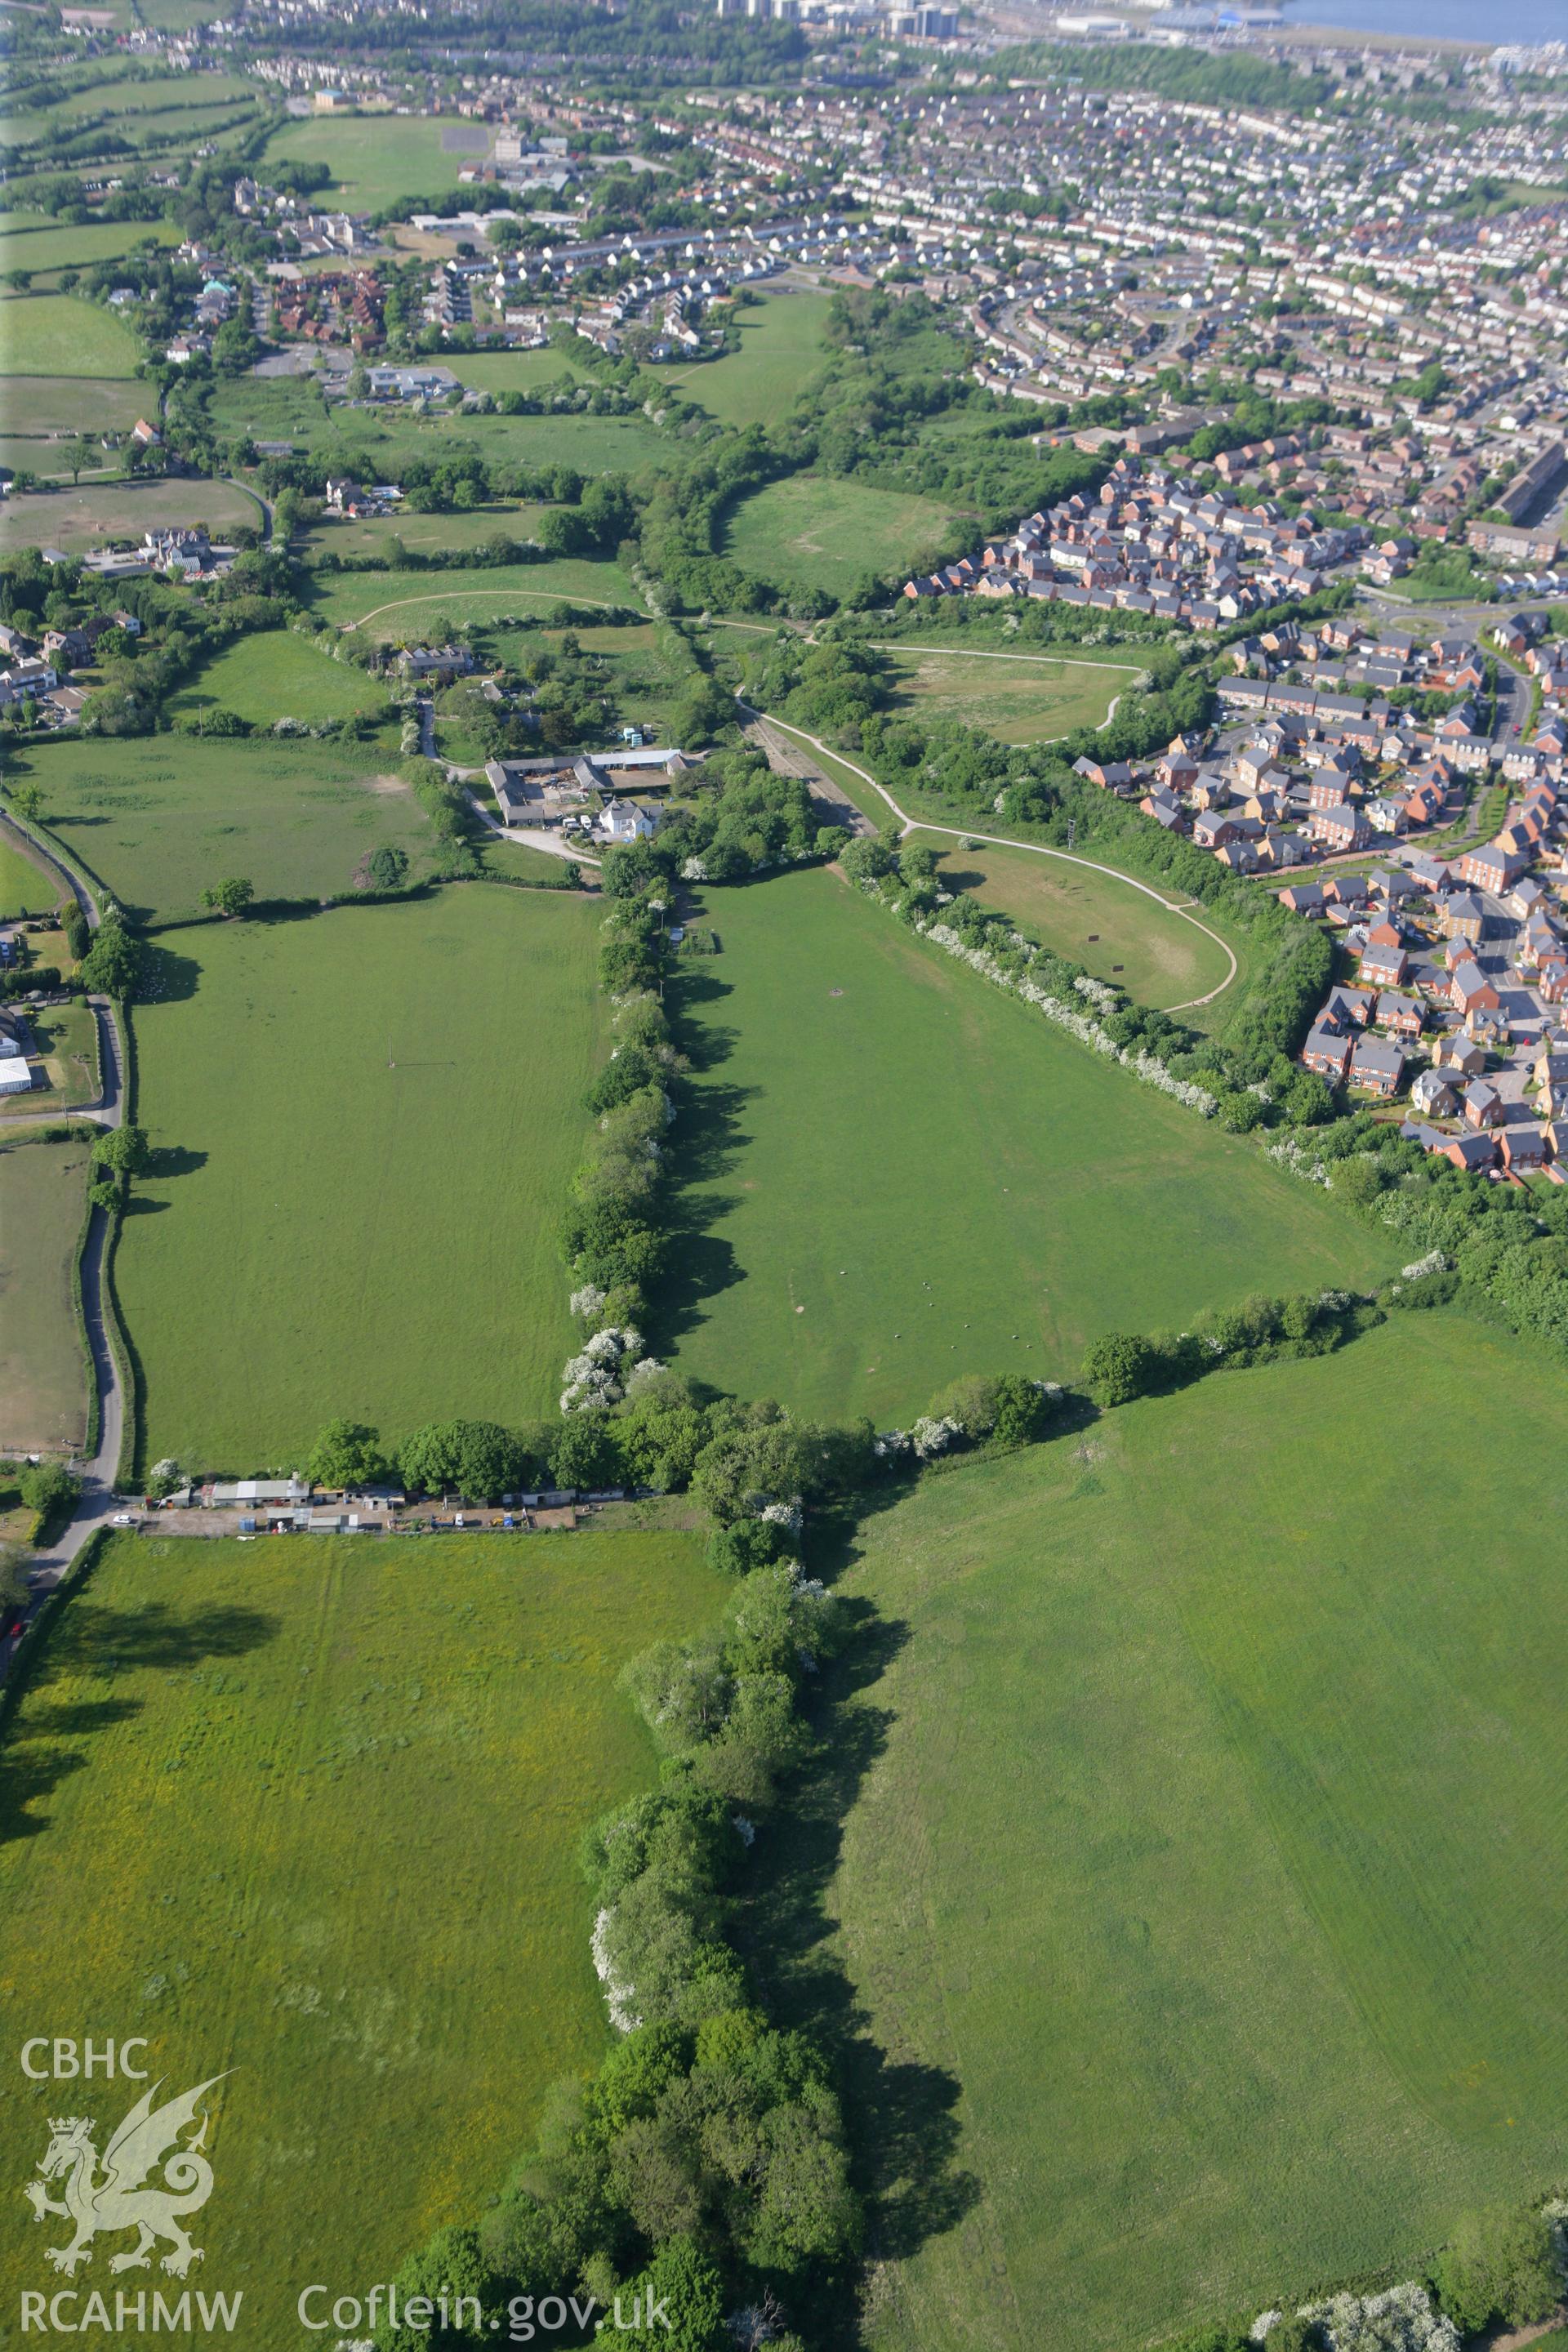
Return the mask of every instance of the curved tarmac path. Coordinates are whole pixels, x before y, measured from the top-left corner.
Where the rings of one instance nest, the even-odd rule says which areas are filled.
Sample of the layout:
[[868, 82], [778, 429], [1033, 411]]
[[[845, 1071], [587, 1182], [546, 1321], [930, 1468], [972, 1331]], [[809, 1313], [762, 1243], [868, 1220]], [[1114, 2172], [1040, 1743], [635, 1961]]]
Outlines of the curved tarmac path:
[[1194, 926], [1216, 944], [1227, 959], [1227, 976], [1211, 992], [1165, 1009], [1171, 1013], [1201, 1007], [1214, 1001], [1237, 979], [1238, 961], [1224, 938], [1195, 918], [1187, 906], [1167, 899], [1158, 890], [1114, 867], [1061, 850], [1013, 837], [984, 835], [971, 827], [946, 826], [910, 816], [874, 775], [802, 729], [773, 715], [757, 711], [752, 715], [810, 745], [825, 759], [844, 767], [868, 785], [886, 803], [899, 822], [903, 835], [921, 830], [1021, 850], [1079, 866], [1120, 881]]

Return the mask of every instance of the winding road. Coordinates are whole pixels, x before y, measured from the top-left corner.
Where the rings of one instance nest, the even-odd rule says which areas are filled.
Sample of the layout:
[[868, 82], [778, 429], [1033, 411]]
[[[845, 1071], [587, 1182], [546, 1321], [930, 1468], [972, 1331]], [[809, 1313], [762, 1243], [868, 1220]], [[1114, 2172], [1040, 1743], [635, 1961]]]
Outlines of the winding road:
[[[33, 1598], [21, 1633], [0, 1642], [0, 1681], [4, 1680], [21, 1640], [47, 1595], [67, 1573], [88, 1541], [117, 1510], [115, 1485], [125, 1425], [125, 1390], [110, 1337], [105, 1297], [105, 1272], [111, 1222], [101, 1207], [93, 1207], [79, 1265], [82, 1309], [98, 1402], [98, 1445], [92, 1455], [75, 1464], [82, 1486], [75, 1513], [54, 1542], [35, 1553], [28, 1575]], [[125, 1116], [124, 1056], [117, 1013], [110, 998], [94, 995], [88, 1000], [97, 1024], [100, 1079], [97, 1101], [71, 1108], [69, 1115], [111, 1129], [122, 1124]], [[8, 813], [0, 813], [0, 835], [9, 834], [70, 891], [94, 930], [100, 925], [100, 909], [85, 882], [64, 860]]]
[[874, 775], [802, 729], [773, 715], [756, 711], [742, 700], [742, 710], [753, 720], [810, 745], [826, 761], [835, 762], [863, 781], [885, 803], [900, 825], [900, 836], [921, 830], [960, 839], [1017, 849], [1081, 867], [1117, 880], [1187, 922], [1220, 947], [1228, 967], [1225, 980], [1205, 994], [1164, 1009], [1172, 1013], [1198, 1008], [1214, 1001], [1237, 979], [1238, 961], [1224, 938], [1192, 914], [1190, 906], [1166, 899], [1158, 890], [1118, 869], [1068, 852], [1012, 837], [981, 833], [972, 827], [945, 826], [909, 815]]

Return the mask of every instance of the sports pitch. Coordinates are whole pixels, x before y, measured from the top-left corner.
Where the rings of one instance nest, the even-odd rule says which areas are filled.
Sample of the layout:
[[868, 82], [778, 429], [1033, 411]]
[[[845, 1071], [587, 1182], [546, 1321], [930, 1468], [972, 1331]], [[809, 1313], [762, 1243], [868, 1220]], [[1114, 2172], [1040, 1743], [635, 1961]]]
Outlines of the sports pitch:
[[[314, 2280], [343, 2294], [388, 2278], [437, 2225], [476, 2218], [531, 2137], [548, 2085], [596, 2066], [609, 2036], [589, 1954], [592, 1910], [575, 1864], [578, 1837], [600, 1812], [656, 1778], [653, 1748], [616, 1679], [630, 1654], [715, 1616], [722, 1596], [692, 1536], [580, 1535], [175, 1541], [121, 1537], [47, 1635], [47, 1648], [5, 1735], [0, 1826], [0, 2014], [10, 2047], [56, 2021], [149, 2042], [144, 2061], [170, 2095], [222, 2074], [207, 2140], [216, 2186], [192, 2231], [205, 2254], [189, 2286], [244, 2294], [236, 2352], [303, 2340], [294, 2300]], [[0, 2083], [0, 2144], [16, 2183], [41, 2155], [65, 2086], [26, 2083], [14, 2062]], [[16, 2193], [0, 2209], [0, 2273], [15, 2287], [68, 2285], [44, 2262], [63, 2225], [37, 2226]], [[77, 2287], [181, 2289], [155, 2269], [112, 2282], [105, 2273], [124, 2239], [102, 2241]], [[100, 2150], [135, 2092], [100, 2080], [89, 2085]]]
[[[1359, 2273], [1413, 2274], [1466, 2210], [1549, 2189], [1568, 2163], [1568, 2026], [1562, 1903], [1568, 1655], [1556, 1532], [1568, 1499], [1555, 1381], [1537, 1352], [1457, 1318], [1408, 1316], [1331, 1359], [1215, 1376], [1183, 1395], [1138, 1403], [1036, 1451], [942, 1475], [863, 1528], [846, 1589], [902, 1636], [885, 1670], [840, 1699], [836, 1752], [871, 1754], [823, 1907], [849, 2005], [865, 2017], [860, 2095], [877, 2098], [879, 2064], [896, 2068], [927, 2123], [878, 2154], [889, 2262], [872, 2343], [951, 2352], [1120, 2352], [1222, 2314], [1242, 2321]], [[944, 2194], [920, 2173], [943, 2151], [956, 2211], [947, 2227], [920, 2224]], [[1420, 1430], [1420, 1461], [1447, 1465], [1440, 1507], [1390, 1425]], [[1477, 1540], [1477, 1526], [1506, 1494], [1508, 1540]], [[1485, 1452], [1472, 1444], [1478, 1397], [1489, 1405]]]
[[683, 1129], [698, 1175], [683, 1197], [685, 1230], [654, 1331], [682, 1369], [743, 1396], [773, 1395], [810, 1414], [907, 1422], [959, 1372], [1016, 1370], [1058, 1380], [1075, 1370], [1086, 1341], [1101, 1331], [1174, 1324], [1254, 1290], [1364, 1284], [1396, 1261], [1366, 1230], [1237, 1140], [1129, 1077], [925, 943], [820, 868], [705, 895], [703, 919], [719, 931], [723, 950], [683, 978], [685, 1038], [699, 1070]]

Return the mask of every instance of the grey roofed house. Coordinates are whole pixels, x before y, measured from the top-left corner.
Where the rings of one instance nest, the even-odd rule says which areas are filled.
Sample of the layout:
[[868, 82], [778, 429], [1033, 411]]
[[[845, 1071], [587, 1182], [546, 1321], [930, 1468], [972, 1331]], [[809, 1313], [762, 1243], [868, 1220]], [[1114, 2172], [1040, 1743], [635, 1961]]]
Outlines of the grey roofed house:
[[1450, 1113], [1458, 1107], [1458, 1095], [1453, 1081], [1441, 1069], [1430, 1067], [1419, 1072], [1411, 1087], [1411, 1101], [1415, 1108], [1426, 1114], [1439, 1116]]
[[1352, 1057], [1352, 1076], [1356, 1083], [1386, 1086], [1392, 1090], [1396, 1089], [1402, 1077], [1406, 1057], [1398, 1046], [1364, 1035], [1356, 1042]]
[[1415, 881], [1427, 890], [1445, 890], [1451, 887], [1452, 878], [1446, 862], [1423, 854], [1415, 854], [1409, 859], [1409, 869]]
[[1345, 985], [1333, 986], [1318, 1017], [1321, 1023], [1342, 1031], [1352, 1026], [1363, 1027], [1370, 1021], [1374, 1003], [1373, 992]]

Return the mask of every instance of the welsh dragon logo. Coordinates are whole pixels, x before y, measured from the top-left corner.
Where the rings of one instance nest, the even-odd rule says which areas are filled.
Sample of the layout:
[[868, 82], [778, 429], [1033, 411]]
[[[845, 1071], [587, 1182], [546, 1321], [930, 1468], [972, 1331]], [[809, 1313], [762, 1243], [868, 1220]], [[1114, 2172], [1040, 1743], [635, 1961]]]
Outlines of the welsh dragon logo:
[[[153, 2104], [162, 2083], [154, 2083], [123, 2118], [108, 2143], [100, 2161], [93, 2142], [96, 2122], [81, 2116], [50, 2119], [50, 2141], [37, 2167], [41, 2179], [29, 2181], [24, 2190], [37, 2221], [57, 2215], [75, 2223], [75, 2236], [68, 2245], [46, 2249], [48, 2263], [69, 2276], [92, 2259], [91, 2242], [99, 2232], [138, 2231], [135, 2246], [110, 2258], [112, 2273], [150, 2265], [152, 2251], [162, 2239], [173, 2248], [162, 2260], [162, 2270], [182, 2279], [204, 2252], [192, 2244], [181, 2221], [204, 2206], [213, 2189], [212, 2167], [202, 2151], [209, 2118], [204, 2111], [195, 2136], [181, 2147], [178, 2136], [195, 2121], [201, 2100], [223, 2078], [220, 2074], [154, 2109]], [[62, 2202], [49, 2199], [44, 2184], [66, 2177]], [[144, 2187], [148, 2175], [161, 2167], [162, 2183]]]

